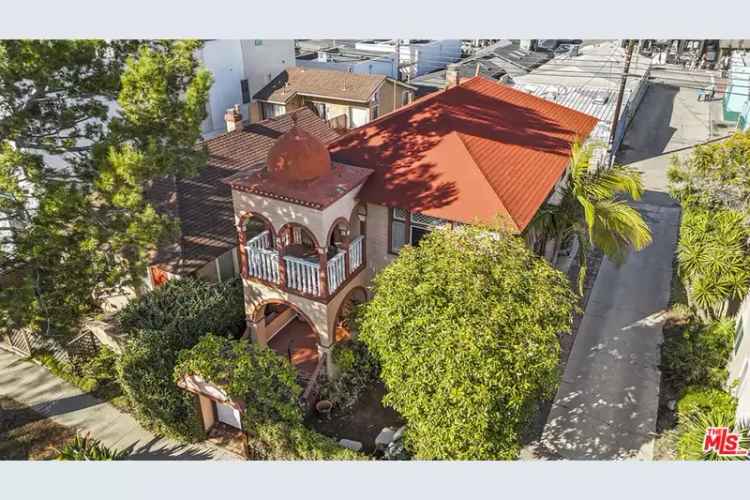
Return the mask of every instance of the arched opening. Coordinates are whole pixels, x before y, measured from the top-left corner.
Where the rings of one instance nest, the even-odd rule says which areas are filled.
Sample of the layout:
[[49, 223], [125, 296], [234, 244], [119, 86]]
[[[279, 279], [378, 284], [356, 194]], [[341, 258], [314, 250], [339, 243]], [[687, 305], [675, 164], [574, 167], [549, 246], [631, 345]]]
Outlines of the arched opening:
[[346, 250], [348, 245], [350, 232], [349, 223], [345, 218], [339, 218], [334, 222], [329, 231], [327, 243], [329, 249], [333, 248], [337, 252], [341, 250]]
[[334, 341], [339, 342], [351, 339], [357, 337], [356, 325], [354, 321], [354, 315], [358, 307], [365, 303], [368, 299], [367, 290], [362, 287], [354, 287], [347, 295], [341, 304], [337, 313], [334, 325], [335, 329], [334, 334]]
[[365, 204], [359, 203], [352, 211], [349, 219], [350, 237], [352, 240], [359, 236], [364, 236], [366, 233], [366, 226], [367, 208]]
[[257, 340], [266, 345], [280, 355], [288, 359], [303, 377], [311, 375], [317, 366], [319, 359], [319, 335], [309, 318], [294, 305], [283, 301], [267, 301], [256, 308], [254, 316], [255, 332]]
[[275, 235], [273, 226], [269, 220], [261, 215], [253, 213], [242, 214], [240, 221], [240, 228], [244, 236], [246, 243], [254, 247], [268, 249], [272, 249], [275, 247], [274, 240]]
[[279, 236], [281, 240], [284, 255], [311, 261], [317, 263], [319, 258], [317, 250], [319, 247], [317, 240], [312, 232], [304, 226], [296, 223], [286, 223], [279, 231]]

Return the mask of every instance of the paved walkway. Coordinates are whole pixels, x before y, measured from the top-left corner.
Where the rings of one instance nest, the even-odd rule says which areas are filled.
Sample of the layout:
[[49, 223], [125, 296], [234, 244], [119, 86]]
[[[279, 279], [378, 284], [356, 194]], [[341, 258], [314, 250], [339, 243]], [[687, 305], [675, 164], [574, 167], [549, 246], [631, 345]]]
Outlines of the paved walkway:
[[529, 450], [535, 458], [592, 459], [652, 459], [658, 409], [660, 378], [660, 346], [662, 339], [663, 314], [668, 305], [671, 285], [672, 265], [680, 219], [680, 207], [668, 196], [666, 172], [673, 154], [688, 155], [693, 146], [714, 138], [709, 123], [710, 103], [698, 102], [696, 90], [665, 85], [653, 85], [648, 91], [626, 137], [617, 162], [634, 166], [643, 173], [646, 192], [642, 201], [633, 205], [641, 212], [651, 228], [654, 242], [641, 252], [631, 254], [619, 269], [605, 258], [600, 269], [541, 439], [541, 445]]
[[29, 407], [62, 425], [76, 429], [84, 434], [89, 433], [108, 447], [132, 450], [129, 459], [171, 460], [175, 459], [190, 460], [238, 460], [238, 456], [208, 443], [185, 445], [155, 435], [145, 430], [130, 416], [121, 412], [110, 404], [94, 398], [55, 376], [45, 368], [23, 359], [0, 348], [0, 394], [11, 398]]

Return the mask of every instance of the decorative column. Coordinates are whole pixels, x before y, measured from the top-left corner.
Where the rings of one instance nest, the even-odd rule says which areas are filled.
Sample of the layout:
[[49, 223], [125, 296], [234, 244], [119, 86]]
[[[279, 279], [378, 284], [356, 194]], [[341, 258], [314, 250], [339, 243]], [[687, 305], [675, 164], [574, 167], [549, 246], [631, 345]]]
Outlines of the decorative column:
[[[281, 289], [286, 290], [287, 285], [286, 272], [286, 262], [284, 258], [285, 253], [286, 249], [284, 242], [283, 234], [279, 233], [276, 238], [275, 244], [275, 248], [276, 246], [279, 262], [278, 261], [279, 279], [279, 285]], [[288, 228], [284, 230], [284, 231], [288, 231]]]
[[240, 261], [240, 273], [243, 278], [248, 278], [248, 260], [246, 244], [248, 244], [244, 227], [244, 216], [240, 216], [235, 227], [237, 231]]
[[328, 286], [327, 273], [327, 248], [319, 248], [317, 249], [319, 256], [319, 267], [320, 289], [320, 297], [327, 298], [329, 294]]

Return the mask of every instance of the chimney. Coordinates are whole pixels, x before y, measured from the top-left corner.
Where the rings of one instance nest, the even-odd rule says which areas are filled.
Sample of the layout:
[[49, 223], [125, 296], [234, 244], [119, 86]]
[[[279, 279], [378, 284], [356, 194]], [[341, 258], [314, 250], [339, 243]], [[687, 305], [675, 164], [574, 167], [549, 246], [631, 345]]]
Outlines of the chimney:
[[227, 131], [230, 132], [236, 130], [240, 125], [242, 121], [242, 115], [240, 109], [240, 105], [236, 104], [234, 107], [227, 110], [224, 116], [226, 124]]
[[446, 88], [456, 87], [460, 85], [460, 81], [459, 64], [448, 64], [446, 70]]

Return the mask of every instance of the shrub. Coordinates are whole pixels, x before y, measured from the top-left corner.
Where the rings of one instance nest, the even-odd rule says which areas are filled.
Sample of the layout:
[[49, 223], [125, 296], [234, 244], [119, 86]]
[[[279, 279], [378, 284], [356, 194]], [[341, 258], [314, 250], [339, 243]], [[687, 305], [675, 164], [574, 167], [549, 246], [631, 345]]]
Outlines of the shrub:
[[251, 457], [260, 460], [361, 460], [367, 458], [362, 454], [342, 447], [332, 439], [322, 435], [305, 427], [301, 424], [291, 424], [276, 422], [256, 422], [249, 434], [248, 441]]
[[[706, 430], [711, 427], [726, 427], [733, 432], [737, 432], [741, 434], [740, 446], [746, 449], [750, 446], [747, 429], [735, 425], [735, 416], [734, 409], [729, 406], [722, 406], [707, 410], [698, 410], [690, 412], [679, 424], [677, 428], [677, 459], [682, 460], [730, 460], [739, 459], [737, 457], [719, 456], [715, 451], [704, 452], [703, 447]], [[745, 461], [748, 457], [739, 457]]]
[[117, 366], [118, 379], [133, 408], [135, 415], [143, 425], [165, 435], [186, 441], [196, 441], [204, 436], [194, 398], [174, 384], [174, 370], [179, 352], [197, 344], [201, 337], [210, 332], [225, 336], [237, 336], [244, 321], [244, 302], [241, 284], [239, 279], [217, 284], [193, 279], [172, 280], [132, 302], [118, 314], [117, 318], [124, 332], [129, 334]]
[[721, 320], [707, 325], [693, 323], [687, 326], [681, 335], [666, 337], [664, 341], [662, 367], [664, 374], [678, 387], [693, 385], [721, 388], [726, 380], [728, 375], [725, 367], [729, 359], [733, 344], [734, 332], [734, 322], [730, 320]]
[[233, 400], [241, 400], [247, 405], [243, 417], [243, 424], [250, 429], [258, 421], [280, 421], [292, 423], [300, 423], [302, 418], [301, 409], [298, 401], [303, 390], [296, 381], [296, 372], [287, 359], [257, 344], [252, 344], [245, 340], [235, 341], [209, 334], [201, 339], [192, 349], [180, 351], [174, 373], [175, 382], [187, 375], [199, 375], [204, 379], [219, 387]]
[[726, 392], [722, 390], [714, 388], [698, 387], [688, 387], [677, 404], [677, 412], [679, 420], [686, 420], [691, 414], [702, 412], [704, 413], [714, 409], [732, 414], [735, 414], [737, 403], [736, 399]]
[[127, 452], [123, 450], [115, 450], [102, 445], [100, 441], [90, 438], [88, 435], [83, 437], [77, 434], [74, 440], [64, 446], [62, 450], [58, 450], [57, 460], [86, 461], [101, 461], [122, 460], [126, 458]]
[[74, 385], [85, 392], [94, 392], [99, 386], [99, 381], [95, 378], [84, 374], [83, 376], [79, 375], [70, 364], [60, 361], [54, 357], [52, 353], [42, 350], [34, 354], [33, 358], [45, 367], [56, 376]]
[[435, 230], [422, 239], [418, 247], [404, 246], [397, 258], [374, 279], [374, 299], [364, 305], [358, 336], [378, 360], [381, 376], [388, 390], [383, 403], [395, 409], [408, 422], [404, 445], [418, 459], [515, 459], [520, 451], [521, 432], [531, 420], [536, 403], [553, 395], [559, 382], [560, 333], [570, 329], [576, 298], [565, 275], [531, 252], [525, 242], [497, 228], [466, 226], [459, 229]]
[[379, 369], [376, 361], [369, 352], [365, 344], [356, 340], [349, 340], [335, 345], [331, 352], [332, 360], [338, 371], [337, 377], [332, 380], [325, 380], [321, 386], [321, 398], [332, 401], [336, 409], [344, 411], [353, 407], [361, 393], [377, 379]]

